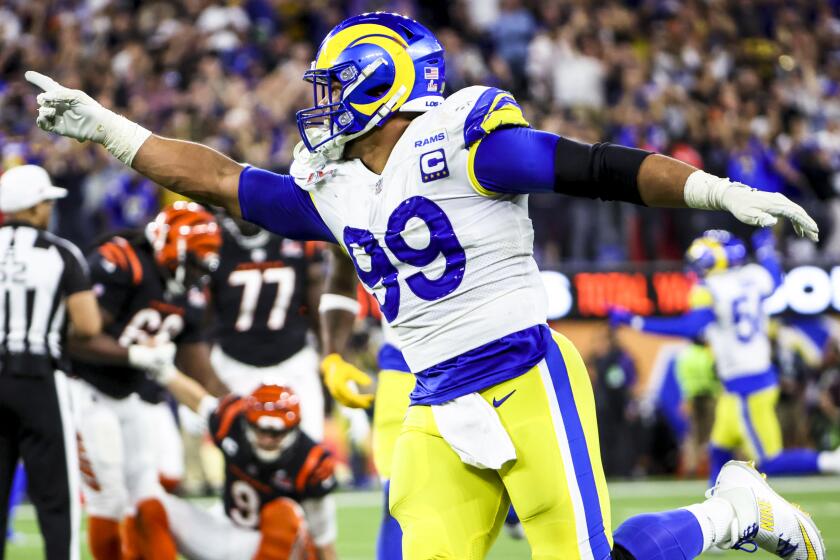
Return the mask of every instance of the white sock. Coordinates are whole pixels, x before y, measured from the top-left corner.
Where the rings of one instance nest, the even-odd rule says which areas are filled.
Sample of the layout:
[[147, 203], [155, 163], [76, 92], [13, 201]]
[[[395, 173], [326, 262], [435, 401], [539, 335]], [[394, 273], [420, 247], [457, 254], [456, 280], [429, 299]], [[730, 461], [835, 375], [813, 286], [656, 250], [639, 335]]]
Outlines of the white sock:
[[733, 508], [725, 499], [713, 497], [700, 504], [695, 504], [682, 508], [693, 514], [697, 519], [702, 531], [703, 539], [703, 553], [718, 544], [729, 542], [731, 537], [731, 528], [735, 513]]
[[819, 453], [817, 459], [817, 465], [820, 473], [829, 473], [840, 474], [840, 451], [835, 450], [833, 451], [828, 451]]

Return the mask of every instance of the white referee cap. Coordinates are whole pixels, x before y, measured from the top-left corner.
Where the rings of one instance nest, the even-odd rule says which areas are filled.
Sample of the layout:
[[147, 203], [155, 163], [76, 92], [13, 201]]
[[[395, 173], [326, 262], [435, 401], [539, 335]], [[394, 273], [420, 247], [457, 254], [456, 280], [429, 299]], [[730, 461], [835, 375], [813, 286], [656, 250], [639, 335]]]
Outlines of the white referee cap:
[[36, 165], [24, 165], [10, 168], [0, 176], [0, 212], [9, 213], [18, 212], [32, 207], [43, 201], [64, 198], [67, 194], [67, 190], [53, 185], [49, 176], [45, 169]]

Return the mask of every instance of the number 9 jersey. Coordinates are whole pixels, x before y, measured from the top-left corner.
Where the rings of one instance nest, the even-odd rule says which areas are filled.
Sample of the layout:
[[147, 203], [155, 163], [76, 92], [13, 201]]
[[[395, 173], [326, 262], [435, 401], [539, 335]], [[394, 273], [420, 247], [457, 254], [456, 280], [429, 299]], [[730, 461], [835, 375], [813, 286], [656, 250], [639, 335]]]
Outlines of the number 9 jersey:
[[[394, 329], [409, 368], [416, 373], [546, 321], [546, 295], [533, 255], [533, 230], [527, 208], [527, 195], [496, 195], [480, 187], [473, 169], [475, 151], [482, 138], [498, 127], [529, 126], [511, 94], [494, 88], [475, 86], [456, 92], [440, 105], [414, 118], [394, 147], [381, 175], [374, 174], [359, 160], [332, 161], [310, 173], [305, 160], [295, 159], [291, 172], [297, 184], [280, 186], [280, 176], [249, 167], [240, 178], [239, 198], [244, 218], [284, 235], [321, 239], [339, 243], [351, 256], [363, 285], [379, 302], [384, 316]], [[451, 371], [439, 376], [425, 395], [415, 391], [413, 402], [427, 404], [447, 400], [502, 381], [490, 373], [481, 379], [465, 379], [468, 374]]]

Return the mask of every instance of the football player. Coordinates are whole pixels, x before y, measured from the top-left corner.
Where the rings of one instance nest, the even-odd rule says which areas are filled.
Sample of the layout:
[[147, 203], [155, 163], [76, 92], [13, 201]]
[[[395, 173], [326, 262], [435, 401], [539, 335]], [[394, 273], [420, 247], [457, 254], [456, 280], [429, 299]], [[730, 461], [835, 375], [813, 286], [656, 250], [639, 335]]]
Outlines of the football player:
[[[162, 521], [161, 495], [155, 453], [155, 440], [163, 436], [148, 428], [154, 421], [143, 401], [160, 402], [163, 388], [147, 379], [145, 371], [159, 369], [175, 360], [182, 368], [223, 394], [223, 386], [217, 381], [209, 362], [209, 352], [201, 331], [206, 309], [201, 278], [216, 266], [222, 237], [214, 217], [199, 205], [181, 201], [164, 208], [143, 232], [112, 237], [97, 247], [89, 258], [92, 279], [104, 320], [104, 335], [72, 348], [75, 357], [74, 372], [80, 376], [79, 448], [91, 554], [98, 560], [112, 560], [130, 548], [136, 548], [130, 553], [152, 558], [175, 558], [175, 553]], [[133, 538], [122, 542], [119, 523], [128, 515], [128, 534]]]
[[211, 353], [211, 362], [222, 380], [233, 393], [246, 395], [262, 383], [290, 386], [300, 400], [302, 412], [302, 430], [315, 441], [323, 440], [324, 422], [324, 396], [319, 374], [319, 356], [307, 340], [310, 331], [318, 332], [317, 309], [323, 278], [321, 249], [317, 243], [296, 241], [282, 238], [243, 220], [221, 214], [219, 221], [222, 227], [223, 242], [219, 267], [210, 274], [212, 307], [215, 313], [214, 347]]
[[334, 460], [330, 453], [303, 432], [301, 401], [291, 388], [275, 385], [261, 385], [245, 396], [231, 394], [220, 400], [213, 397], [197, 382], [174, 369], [158, 370], [157, 379], [168, 388], [177, 399], [206, 419], [212, 439], [222, 452], [225, 460], [225, 482], [223, 496], [225, 517], [215, 515], [175, 496], [167, 495], [164, 500], [168, 525], [182, 554], [196, 560], [237, 560], [247, 558], [263, 560], [335, 560], [336, 554], [334, 542], [337, 534], [334, 500], [328, 495], [335, 487]]
[[[712, 546], [777, 550], [784, 539], [801, 554], [824, 558], [824, 546], [812, 520], [774, 493], [753, 468], [733, 461], [722, 471], [712, 498], [688, 508], [630, 518], [612, 536], [607, 488], [601, 464], [591, 385], [581, 357], [568, 339], [548, 328], [544, 288], [533, 255], [533, 229], [527, 213], [527, 193], [550, 192], [660, 206], [726, 210], [748, 224], [766, 226], [788, 217], [799, 234], [817, 239], [817, 225], [802, 209], [782, 195], [760, 192], [661, 155], [605, 143], [586, 145], [531, 128], [511, 94], [491, 87], [467, 87], [443, 99], [444, 51], [431, 32], [417, 22], [396, 14], [377, 12], [348, 18], [327, 34], [305, 79], [312, 83], [315, 105], [296, 114], [302, 138], [289, 176], [242, 165], [205, 146], [160, 137], [108, 110], [80, 91], [68, 89], [41, 74], [27, 73], [28, 79], [40, 87], [38, 125], [45, 130], [99, 143], [127, 165], [173, 191], [220, 206], [281, 236], [338, 243], [349, 253], [365, 289], [375, 295], [416, 381], [391, 464], [390, 511], [403, 529], [402, 549], [405, 559], [485, 557], [513, 501], [535, 558], [657, 559], [694, 558]], [[332, 392], [340, 402], [362, 374], [348, 363], [333, 364], [333, 387], [344, 377], [346, 390]], [[774, 523], [759, 523], [759, 500], [772, 510]]]
[[818, 453], [808, 449], [783, 450], [781, 429], [776, 412], [779, 390], [778, 372], [772, 362], [772, 348], [768, 332], [768, 315], [764, 309], [764, 303], [782, 283], [782, 270], [776, 253], [773, 231], [764, 227], [751, 236], [757, 263], [748, 263], [746, 245], [728, 231], [709, 230], [691, 244], [686, 253], [687, 266], [702, 279], [689, 295], [692, 311], [682, 316], [670, 318], [644, 318], [619, 310], [610, 312], [613, 324], [625, 324], [645, 332], [707, 339], [713, 351], [717, 374], [723, 384], [724, 392], [717, 401], [709, 448], [710, 484], [714, 483], [722, 466], [733, 457], [735, 450], [743, 450], [766, 474], [797, 474], [840, 473], [840, 451]]

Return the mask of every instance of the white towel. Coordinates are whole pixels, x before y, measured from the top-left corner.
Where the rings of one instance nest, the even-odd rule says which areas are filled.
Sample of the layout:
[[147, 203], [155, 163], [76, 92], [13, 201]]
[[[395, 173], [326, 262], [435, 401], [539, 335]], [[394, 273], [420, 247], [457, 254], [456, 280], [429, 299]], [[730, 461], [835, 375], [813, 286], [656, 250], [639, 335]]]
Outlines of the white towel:
[[477, 393], [472, 393], [438, 405], [432, 405], [432, 410], [439, 431], [444, 439], [459, 456], [464, 463], [482, 469], [499, 469], [507, 462], [516, 458], [515, 448], [495, 409]]

